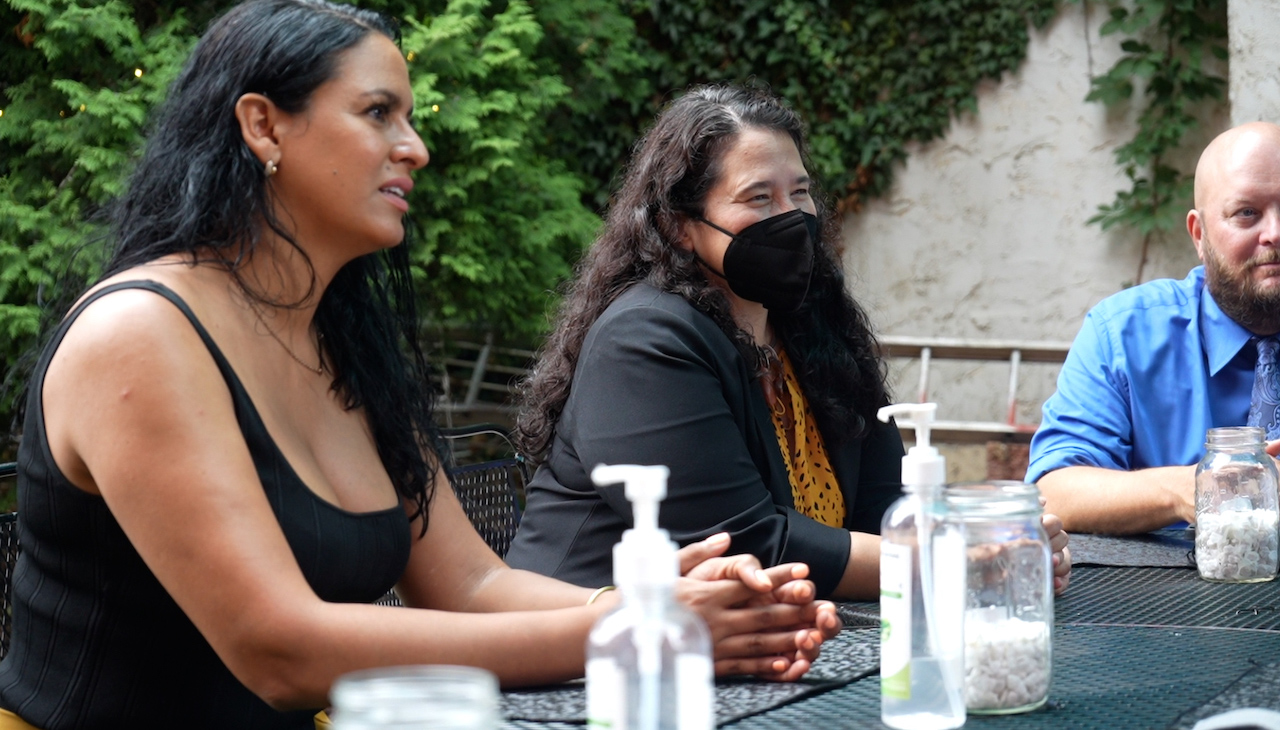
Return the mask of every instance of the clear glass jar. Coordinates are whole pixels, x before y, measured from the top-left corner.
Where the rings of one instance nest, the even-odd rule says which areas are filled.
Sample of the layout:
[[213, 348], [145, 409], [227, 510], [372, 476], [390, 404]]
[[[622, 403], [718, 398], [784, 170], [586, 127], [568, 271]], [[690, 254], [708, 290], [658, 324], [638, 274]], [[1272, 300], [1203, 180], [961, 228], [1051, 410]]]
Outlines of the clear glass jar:
[[1023, 712], [1037, 708], [1046, 702], [1051, 676], [1051, 652], [1053, 619], [1052, 554], [1050, 543], [1041, 521], [1042, 510], [1037, 487], [1019, 482], [994, 481], [950, 485], [944, 492], [948, 521], [961, 529], [966, 545], [966, 595], [964, 628], [965, 702], [969, 714], [1005, 714]]
[[424, 727], [436, 730], [496, 730], [500, 721], [498, 706], [498, 684], [493, 673], [474, 667], [439, 665], [423, 665], [372, 669], [349, 673], [338, 678], [331, 691], [333, 730], [419, 730]]
[[1278, 565], [1277, 552], [1280, 522], [1277, 493], [1278, 475], [1274, 460], [1264, 451], [1264, 430], [1256, 427], [1209, 428], [1206, 437], [1206, 453], [1195, 470], [1196, 496], [1195, 557], [1200, 577], [1211, 582], [1241, 583], [1270, 581], [1276, 577]]

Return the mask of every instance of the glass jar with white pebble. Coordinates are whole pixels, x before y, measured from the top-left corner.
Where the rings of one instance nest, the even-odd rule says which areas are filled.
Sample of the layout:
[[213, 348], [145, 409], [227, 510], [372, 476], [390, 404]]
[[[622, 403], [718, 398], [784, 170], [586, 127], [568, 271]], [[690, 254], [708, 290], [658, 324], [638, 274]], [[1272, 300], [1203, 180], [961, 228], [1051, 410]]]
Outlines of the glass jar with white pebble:
[[1206, 437], [1206, 452], [1195, 471], [1196, 495], [1195, 555], [1199, 576], [1210, 582], [1241, 583], [1270, 581], [1276, 577], [1278, 565], [1278, 538], [1280, 534], [1280, 513], [1277, 496], [1278, 477], [1275, 461], [1265, 452], [1262, 429], [1254, 427], [1209, 428]]
[[1042, 511], [1037, 487], [1017, 482], [992, 482], [952, 484], [943, 492], [949, 520], [959, 526], [966, 542], [966, 603], [964, 624], [965, 650], [964, 656], [966, 709], [972, 714], [1004, 714], [1024, 712], [1040, 707], [1047, 700], [1051, 676], [1053, 605], [1051, 545], [1040, 519]]

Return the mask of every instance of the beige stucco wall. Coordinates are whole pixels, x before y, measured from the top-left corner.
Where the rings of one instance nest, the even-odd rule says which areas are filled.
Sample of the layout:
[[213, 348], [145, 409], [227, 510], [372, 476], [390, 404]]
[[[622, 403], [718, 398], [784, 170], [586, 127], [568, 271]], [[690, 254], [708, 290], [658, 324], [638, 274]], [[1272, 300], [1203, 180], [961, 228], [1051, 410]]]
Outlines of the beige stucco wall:
[[[1133, 136], [1133, 114], [1112, 114], [1099, 103], [1085, 102], [1091, 77], [1111, 68], [1119, 54], [1117, 39], [1097, 36], [1105, 14], [1096, 4], [1068, 4], [1047, 28], [1033, 32], [1027, 60], [1019, 71], [980, 89], [978, 114], [955, 119], [946, 138], [913, 148], [890, 193], [845, 219], [846, 261], [854, 294], [867, 308], [880, 334], [1070, 341], [1088, 308], [1136, 279], [1142, 239], [1128, 231], [1104, 231], [1086, 221], [1130, 184], [1114, 161], [1113, 149]], [[940, 402], [939, 419], [995, 420], [1002, 417], [1008, 381], [1008, 367], [966, 363], [938, 364], [930, 396]], [[1142, 278], [1181, 277], [1198, 261], [1184, 232], [1153, 242]], [[1040, 403], [1052, 392], [1057, 366], [1024, 364], [1018, 420], [1038, 423]], [[1228, 124], [1225, 107], [1212, 113], [1188, 145], [1195, 151]], [[912, 398], [916, 374], [911, 364], [892, 363], [897, 395]], [[1180, 162], [1191, 170], [1195, 153]]]
[[1280, 122], [1280, 45], [1275, 42], [1280, 31], [1280, 4], [1275, 0], [1230, 0], [1228, 6], [1230, 68], [1229, 91], [1232, 124], [1254, 121]]

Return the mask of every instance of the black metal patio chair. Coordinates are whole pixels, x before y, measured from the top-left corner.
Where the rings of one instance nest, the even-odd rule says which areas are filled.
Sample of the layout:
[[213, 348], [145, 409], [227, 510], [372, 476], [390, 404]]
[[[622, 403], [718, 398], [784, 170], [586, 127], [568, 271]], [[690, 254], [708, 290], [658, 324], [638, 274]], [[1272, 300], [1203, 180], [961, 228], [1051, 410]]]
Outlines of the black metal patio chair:
[[[12, 582], [14, 570], [19, 551], [16, 512], [0, 513], [0, 660], [6, 655], [10, 644], [12, 623]], [[0, 483], [16, 478], [16, 462], [0, 464]]]
[[[499, 557], [504, 557], [519, 525], [524, 501], [524, 488], [529, 476], [527, 463], [517, 451], [508, 429], [496, 424], [484, 423], [470, 426], [442, 428], [441, 432], [449, 447], [445, 467], [450, 482], [464, 511], [481, 537]], [[492, 458], [493, 454], [475, 444], [476, 440], [488, 436], [495, 437], [503, 455]], [[376, 602], [385, 605], [402, 605], [393, 590]]]
[[[475, 527], [485, 541], [500, 557], [504, 557], [517, 530], [522, 512], [525, 485], [528, 479], [527, 464], [515, 448], [509, 432], [503, 427], [493, 424], [478, 424], [473, 426], [442, 429], [442, 433], [451, 446], [446, 472], [462, 506]], [[473, 463], [463, 463], [475, 458], [476, 452], [470, 445], [471, 440], [481, 436], [496, 436], [505, 455]]]

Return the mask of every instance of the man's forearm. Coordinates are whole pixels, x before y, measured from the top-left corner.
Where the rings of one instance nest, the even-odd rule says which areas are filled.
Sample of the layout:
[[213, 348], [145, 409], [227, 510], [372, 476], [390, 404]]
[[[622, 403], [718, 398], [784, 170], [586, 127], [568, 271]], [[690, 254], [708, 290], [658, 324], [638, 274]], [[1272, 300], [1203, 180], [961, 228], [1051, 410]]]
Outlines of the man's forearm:
[[1132, 471], [1123, 471], [1094, 467], [1077, 466], [1063, 468], [1044, 475], [1037, 483], [1047, 500], [1046, 511], [1060, 516], [1067, 531], [1119, 534], [1141, 533], [1160, 528], [1181, 520], [1194, 521], [1194, 466], [1161, 467]]

